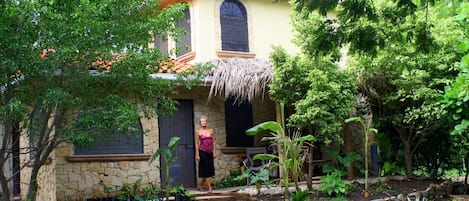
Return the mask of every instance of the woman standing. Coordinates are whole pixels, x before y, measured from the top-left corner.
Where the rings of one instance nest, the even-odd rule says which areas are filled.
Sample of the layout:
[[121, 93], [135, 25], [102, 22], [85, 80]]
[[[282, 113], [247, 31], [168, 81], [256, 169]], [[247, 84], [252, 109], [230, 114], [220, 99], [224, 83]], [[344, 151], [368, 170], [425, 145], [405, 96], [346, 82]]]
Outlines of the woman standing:
[[216, 158], [215, 135], [213, 129], [207, 126], [207, 116], [200, 116], [200, 124], [201, 128], [196, 131], [194, 139], [195, 139], [195, 155], [196, 159], [199, 163], [199, 171], [198, 176], [202, 179], [198, 186], [198, 190], [203, 190], [205, 184], [207, 185], [209, 194], [212, 192], [210, 177], [213, 177], [215, 175], [214, 166], [214, 158]]

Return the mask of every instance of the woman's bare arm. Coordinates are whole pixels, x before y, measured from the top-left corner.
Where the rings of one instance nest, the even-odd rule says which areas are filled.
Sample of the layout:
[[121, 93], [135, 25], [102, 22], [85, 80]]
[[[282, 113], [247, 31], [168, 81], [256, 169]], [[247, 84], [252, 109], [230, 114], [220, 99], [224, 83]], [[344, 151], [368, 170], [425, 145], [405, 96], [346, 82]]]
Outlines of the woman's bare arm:
[[213, 157], [216, 158], [216, 142], [215, 133], [213, 129], [211, 129], [212, 133], [211, 131], [212, 135], [213, 141], [213, 147], [212, 154], [213, 152]]
[[195, 151], [195, 157], [197, 161], [200, 159], [199, 154], [199, 135], [197, 130], [194, 135]]

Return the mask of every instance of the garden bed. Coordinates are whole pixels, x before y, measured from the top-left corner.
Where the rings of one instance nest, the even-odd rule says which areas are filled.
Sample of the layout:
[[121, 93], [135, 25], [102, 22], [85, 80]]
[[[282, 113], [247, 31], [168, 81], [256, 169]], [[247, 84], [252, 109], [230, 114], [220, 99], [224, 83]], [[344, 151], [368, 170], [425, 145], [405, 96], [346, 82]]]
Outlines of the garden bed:
[[[356, 182], [353, 183], [354, 187], [349, 193], [346, 198], [347, 200], [358, 201], [376, 200], [385, 199], [392, 200], [391, 197], [397, 199], [398, 195], [401, 194], [403, 195], [405, 200], [407, 200], [407, 195], [410, 194], [423, 191], [429, 188], [429, 186], [443, 186], [443, 181], [435, 180], [413, 179], [411, 180], [389, 180], [381, 182], [376, 182], [370, 185], [369, 189], [370, 195], [368, 199], [365, 198], [363, 193], [364, 191], [364, 185]], [[282, 193], [278, 193], [274, 194], [270, 193], [271, 194], [265, 194], [257, 195], [256, 201], [283, 201], [284, 197]], [[314, 190], [314, 194], [310, 196], [310, 200], [321, 200], [326, 201], [332, 199], [318, 190]], [[224, 201], [245, 200], [250, 200], [242, 195], [241, 196], [230, 199]], [[434, 200], [444, 201], [452, 199], [447, 196], [443, 196], [445, 197], [440, 197]], [[440, 191], [445, 191], [445, 189], [441, 188]]]

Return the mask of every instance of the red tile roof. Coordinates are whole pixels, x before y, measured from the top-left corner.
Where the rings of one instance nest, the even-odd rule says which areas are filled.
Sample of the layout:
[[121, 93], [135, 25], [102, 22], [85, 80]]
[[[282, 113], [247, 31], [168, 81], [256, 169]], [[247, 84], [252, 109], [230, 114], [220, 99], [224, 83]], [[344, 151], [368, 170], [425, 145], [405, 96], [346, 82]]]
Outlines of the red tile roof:
[[173, 4], [178, 3], [184, 2], [188, 2], [190, 0], [162, 0], [159, 6], [158, 5], [158, 9], [163, 9]]
[[[171, 58], [160, 63], [160, 65], [157, 73], [161, 73], [176, 74], [188, 71], [193, 72], [193, 67], [191, 64], [187, 63], [195, 58], [195, 52], [190, 52], [175, 59]], [[111, 60], [105, 60], [101, 57], [97, 57], [96, 61], [92, 63], [92, 67], [89, 69], [102, 69], [108, 71], [111, 69], [113, 63], [121, 60], [126, 58], [128, 56], [121, 54], [113, 54]], [[45, 59], [48, 53], [54, 53], [57, 51], [54, 49], [43, 49], [39, 54], [40, 59]]]
[[166, 73], [175, 74], [188, 71], [192, 71], [194, 70], [192, 65], [186, 62], [193, 60], [195, 58], [195, 54], [194, 52], [190, 52], [175, 59], [170, 59], [162, 62], [160, 65], [159, 73]]

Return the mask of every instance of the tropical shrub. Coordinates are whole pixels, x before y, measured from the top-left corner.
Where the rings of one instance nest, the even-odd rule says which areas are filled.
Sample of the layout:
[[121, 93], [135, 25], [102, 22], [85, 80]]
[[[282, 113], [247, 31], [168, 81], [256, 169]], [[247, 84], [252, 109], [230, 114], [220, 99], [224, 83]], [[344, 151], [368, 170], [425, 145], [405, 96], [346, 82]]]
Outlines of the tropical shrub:
[[262, 141], [268, 141], [275, 142], [279, 148], [279, 152], [278, 155], [268, 154], [257, 154], [252, 160], [278, 160], [278, 162], [271, 162], [272, 165], [278, 165], [282, 169], [284, 173], [281, 177], [280, 181], [284, 186], [284, 193], [285, 197], [289, 196], [288, 188], [290, 180], [288, 172], [292, 173], [292, 179], [297, 190], [299, 189], [298, 183], [299, 175], [301, 172], [301, 157], [299, 153], [304, 143], [313, 141], [314, 139], [313, 135], [308, 135], [302, 136], [298, 134], [291, 137], [286, 135], [285, 128], [281, 125], [285, 125], [284, 110], [284, 105], [280, 104], [282, 124], [277, 123], [279, 122], [270, 121], [259, 124], [247, 130], [245, 134], [251, 135], [255, 135], [262, 132], [266, 130], [271, 131], [271, 136], [265, 137], [262, 138]]
[[345, 168], [351, 166], [352, 162], [361, 159], [360, 155], [354, 152], [350, 152], [344, 157], [339, 155], [338, 151], [332, 150], [327, 150], [327, 154], [337, 159], [340, 164], [335, 167], [331, 166], [332, 165], [326, 164], [323, 168], [323, 172], [327, 174], [325, 176], [321, 176], [321, 180], [324, 182], [319, 185], [320, 190], [324, 192], [330, 196], [346, 196], [352, 187], [353, 186], [344, 182], [343, 178], [346, 174]]

